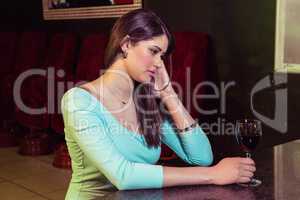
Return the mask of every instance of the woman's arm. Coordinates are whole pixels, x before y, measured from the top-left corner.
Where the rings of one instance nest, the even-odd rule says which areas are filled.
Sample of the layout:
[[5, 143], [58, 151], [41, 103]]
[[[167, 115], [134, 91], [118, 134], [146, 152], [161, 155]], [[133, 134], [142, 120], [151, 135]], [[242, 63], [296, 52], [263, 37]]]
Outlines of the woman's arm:
[[[188, 163], [192, 165], [196, 165], [207, 166], [211, 165], [213, 161], [213, 155], [210, 143], [206, 135], [203, 131], [200, 126], [193, 127], [192, 129], [178, 133], [176, 132], [176, 128], [183, 129], [190, 126], [195, 123], [195, 121], [188, 112], [183, 105], [181, 101], [170, 84], [167, 88], [160, 93], [160, 97], [167, 108], [171, 116], [172, 120], [165, 120], [162, 125], [161, 129], [163, 134], [162, 141], [168, 146], [183, 160]], [[174, 125], [171, 123], [174, 122]]]
[[[242, 183], [249, 182], [255, 170], [256, 170], [254, 160], [247, 158], [234, 157], [236, 158], [226, 158], [220, 161], [217, 165], [210, 167], [163, 167], [164, 177], [164, 187], [179, 185], [211, 184], [222, 185], [237, 183]], [[175, 134], [169, 134], [166, 138], [167, 143], [173, 145], [175, 151], [181, 149], [181, 144], [183, 145], [183, 149], [188, 157], [197, 158], [195, 163], [200, 164], [205, 163], [202, 158], [206, 156], [202, 154], [212, 155], [209, 142], [206, 136], [198, 131], [191, 133], [191, 131], [195, 131], [195, 128], [190, 131], [179, 133], [180, 139], [184, 141], [179, 142]], [[171, 85], [164, 90], [160, 92], [160, 96], [163, 102], [166, 106], [175, 124], [178, 129], [183, 129], [192, 125], [195, 121], [183, 105]], [[204, 140], [204, 144], [200, 144], [200, 140]], [[192, 135], [198, 138], [188, 138]], [[189, 159], [189, 161], [194, 161], [194, 159]], [[200, 151], [204, 149], [207, 152]], [[189, 142], [194, 144], [186, 144]], [[196, 147], [198, 151], [194, 151]], [[208, 161], [209, 159], [203, 159]], [[185, 141], [187, 138], [190, 139]]]
[[209, 184], [213, 184], [213, 168], [211, 167], [169, 167], [165, 166], [164, 168], [163, 166], [163, 172], [164, 176], [163, 185], [165, 187], [175, 186], [184, 185], [188, 185]]
[[187, 110], [186, 110], [181, 101], [178, 97], [176, 93], [170, 84], [166, 89], [160, 92], [160, 96], [162, 101], [166, 106], [175, 124], [178, 129], [183, 129], [190, 126], [195, 123], [195, 121], [191, 116]]
[[97, 105], [95, 100], [90, 98], [87, 92], [83, 92], [83, 90], [71, 89], [71, 91], [67, 92], [62, 99], [62, 110], [65, 127], [65, 133], [69, 140], [75, 142], [76, 146], [72, 145], [70, 150], [76, 152], [81, 151], [94, 165], [110, 182], [120, 190], [140, 189], [151, 188], [161, 188], [163, 185], [163, 167], [159, 165], [155, 165], [146, 163], [140, 163], [129, 160], [117, 149], [113, 141], [109, 136], [111, 133], [108, 126], [103, 118], [104, 113], [99, 110], [102, 108], [95, 106]]
[[213, 155], [210, 143], [206, 135], [202, 130], [200, 126], [197, 126], [188, 131], [179, 134], [175, 131], [176, 127], [173, 126], [171, 122], [167, 119], [162, 123], [161, 130], [162, 138], [162, 142], [171, 148], [182, 160], [191, 165], [208, 166], [212, 164], [213, 160]]
[[[160, 165], [155, 165], [144, 163], [133, 162], [126, 159], [115, 147], [114, 143], [109, 139], [106, 125], [99, 117], [95, 110], [98, 110], [90, 100], [85, 93], [80, 92], [76, 95], [74, 89], [72, 93], [64, 95], [62, 102], [62, 108], [65, 125], [66, 133], [75, 140], [83, 152], [108, 179], [120, 190], [125, 190], [166, 187], [180, 185], [206, 184], [210, 183], [217, 184], [225, 184], [245, 180], [247, 181], [254, 174], [249, 170], [253, 170], [250, 165], [245, 162], [245, 164], [238, 162], [244, 159], [252, 160], [248, 158], [228, 160], [223, 160], [217, 165], [213, 167], [191, 167], [187, 168], [169, 167], [164, 167]], [[248, 179], [241, 179], [242, 176]]]
[[222, 160], [214, 166], [210, 167], [163, 167], [163, 176], [164, 174], [163, 187], [183, 185], [191, 185], [208, 184], [223, 185], [237, 183], [244, 183], [249, 182], [251, 177], [256, 169], [253, 159], [247, 158], [233, 157], [235, 158], [226, 158]]

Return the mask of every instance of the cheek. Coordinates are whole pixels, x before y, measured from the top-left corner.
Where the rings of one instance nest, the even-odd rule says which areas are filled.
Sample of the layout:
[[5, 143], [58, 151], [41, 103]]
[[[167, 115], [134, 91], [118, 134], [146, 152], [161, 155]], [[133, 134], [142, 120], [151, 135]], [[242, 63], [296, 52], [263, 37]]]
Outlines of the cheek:
[[153, 59], [151, 55], [149, 53], [141, 51], [141, 53], [140, 51], [137, 55], [137, 59], [142, 67], [146, 68], [153, 65]]

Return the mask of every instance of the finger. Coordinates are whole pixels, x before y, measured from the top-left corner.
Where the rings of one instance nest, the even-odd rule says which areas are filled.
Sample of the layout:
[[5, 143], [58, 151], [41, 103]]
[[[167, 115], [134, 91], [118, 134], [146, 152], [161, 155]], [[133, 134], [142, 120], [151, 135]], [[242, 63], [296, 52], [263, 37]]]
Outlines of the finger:
[[156, 97], [160, 97], [160, 96], [159, 92], [158, 92], [154, 90], [153, 93], [154, 96]]
[[237, 182], [240, 183], [246, 183], [250, 182], [251, 178], [247, 177], [243, 177], [239, 178]]
[[242, 165], [241, 168], [242, 169], [246, 171], [255, 172], [256, 171], [256, 167], [254, 165], [250, 165], [249, 164], [245, 165]]
[[246, 177], [250, 178], [254, 176], [254, 173], [252, 172], [247, 171], [243, 171], [241, 174], [241, 177]]
[[242, 158], [241, 161], [241, 163], [245, 164], [254, 165], [255, 165], [255, 163], [253, 159], [249, 158]]

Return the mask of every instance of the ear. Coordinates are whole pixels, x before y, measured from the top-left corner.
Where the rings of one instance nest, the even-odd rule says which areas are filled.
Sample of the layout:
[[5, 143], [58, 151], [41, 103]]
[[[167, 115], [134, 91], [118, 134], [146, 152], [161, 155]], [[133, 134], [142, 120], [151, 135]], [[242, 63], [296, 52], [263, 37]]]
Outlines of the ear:
[[131, 46], [130, 38], [129, 35], [126, 35], [122, 40], [120, 44], [120, 46], [123, 52], [127, 52], [128, 50]]

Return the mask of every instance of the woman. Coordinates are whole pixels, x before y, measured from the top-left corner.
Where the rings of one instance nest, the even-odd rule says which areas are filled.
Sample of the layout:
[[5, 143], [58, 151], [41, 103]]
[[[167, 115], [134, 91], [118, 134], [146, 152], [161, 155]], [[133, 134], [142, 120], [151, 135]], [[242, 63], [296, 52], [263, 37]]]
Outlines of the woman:
[[[223, 185], [240, 182], [248, 182], [253, 175], [255, 168], [254, 162], [249, 158], [226, 158], [222, 160], [215, 166], [207, 167], [212, 164], [213, 157], [209, 141], [204, 133], [184, 107], [173, 89], [163, 60], [172, 52], [172, 37], [165, 25], [154, 13], [143, 9], [139, 9], [126, 14], [117, 20], [113, 28], [106, 52], [105, 65], [108, 69], [105, 73], [95, 80], [70, 90], [64, 95], [62, 102], [62, 108], [65, 126], [65, 136], [72, 162], [73, 173], [66, 199], [88, 199], [90, 195], [105, 195], [105, 189], [110, 187], [125, 190], [149, 188], [158, 188], [182, 185], [209, 184]], [[155, 165], [159, 158], [161, 149], [160, 145], [162, 141], [176, 152], [178, 156], [194, 167], [170, 167]]]

